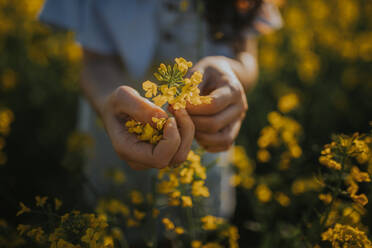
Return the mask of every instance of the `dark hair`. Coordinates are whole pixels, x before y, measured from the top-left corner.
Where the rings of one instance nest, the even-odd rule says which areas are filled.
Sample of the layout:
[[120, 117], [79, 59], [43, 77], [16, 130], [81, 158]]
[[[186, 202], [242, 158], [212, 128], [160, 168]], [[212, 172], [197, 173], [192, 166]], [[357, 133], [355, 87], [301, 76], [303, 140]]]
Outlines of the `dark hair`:
[[208, 24], [209, 32], [213, 40], [226, 42], [239, 40], [242, 36], [242, 32], [250, 26], [258, 11], [261, 5], [263, 0], [204, 0], [204, 16]]

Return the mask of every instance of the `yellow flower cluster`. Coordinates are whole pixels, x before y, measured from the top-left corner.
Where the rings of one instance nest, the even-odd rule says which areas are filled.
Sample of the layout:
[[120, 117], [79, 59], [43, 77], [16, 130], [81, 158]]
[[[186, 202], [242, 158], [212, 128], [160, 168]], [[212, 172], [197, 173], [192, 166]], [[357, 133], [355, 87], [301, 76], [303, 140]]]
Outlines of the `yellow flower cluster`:
[[234, 174], [230, 179], [230, 184], [233, 186], [240, 186], [246, 189], [250, 189], [254, 186], [255, 180], [252, 174], [253, 174], [254, 170], [254, 166], [253, 162], [249, 159], [244, 149], [244, 147], [240, 146], [234, 146], [232, 150], [231, 148], [230, 155], [230, 159], [232, 163], [235, 168], [235, 172]]
[[291, 158], [299, 158], [302, 154], [302, 150], [297, 141], [302, 129], [299, 123], [292, 119], [288, 117], [286, 117], [275, 111], [269, 113], [267, 117], [270, 125], [263, 128], [257, 143], [260, 148], [257, 153], [257, 157], [258, 161], [263, 162], [268, 162], [271, 156], [267, 149], [268, 147], [273, 146], [275, 147], [280, 145], [282, 141], [288, 149], [288, 151], [283, 152], [281, 161], [279, 165], [281, 169], [287, 169]]
[[257, 186], [255, 191], [256, 195], [256, 196], [259, 201], [263, 203], [266, 203], [270, 201], [272, 197], [272, 192], [269, 187], [265, 184], [260, 184], [258, 185]]
[[166, 121], [166, 118], [160, 118], [152, 117], [152, 122], [154, 123], [155, 127], [153, 127], [148, 123], [145, 124], [138, 121], [133, 120], [127, 121], [125, 125], [129, 129], [127, 130], [131, 133], [137, 134], [138, 139], [143, 141], [147, 141], [152, 144], [156, 144], [157, 143], [161, 140], [163, 127]]
[[[17, 229], [20, 235], [25, 235], [36, 242], [43, 245], [53, 248], [77, 248], [81, 247], [100, 248], [113, 248], [113, 244], [108, 246], [104, 240], [105, 230], [107, 226], [106, 218], [92, 214], [82, 214], [78, 211], [72, 211], [71, 213], [67, 213], [60, 217], [60, 220], [56, 228], [49, 233], [46, 233], [42, 227], [38, 226], [34, 227], [30, 225], [24, 225], [22, 224], [18, 225]], [[37, 204], [41, 207], [45, 206], [46, 197], [37, 197]]]
[[287, 94], [282, 96], [278, 101], [278, 109], [283, 113], [287, 113], [298, 107], [299, 103], [299, 98], [297, 94], [293, 93], [289, 93]]
[[334, 160], [334, 156], [332, 152], [332, 148], [336, 147], [336, 142], [333, 142], [330, 144], [325, 145], [323, 150], [321, 151], [321, 155], [319, 158], [319, 163], [321, 163], [323, 165], [328, 167], [329, 168], [337, 170], [341, 170], [342, 167], [340, 163]]
[[192, 66], [192, 62], [187, 61], [183, 58], [176, 58], [173, 68], [169, 65], [161, 64], [157, 73], [154, 74], [156, 78], [160, 81], [159, 85], [149, 81], [145, 81], [142, 86], [146, 92], [145, 96], [152, 99], [153, 102], [160, 107], [167, 103], [171, 104], [175, 110], [176, 109], [185, 108], [187, 103], [194, 105], [199, 105], [205, 103], [207, 104], [211, 102], [211, 98], [207, 96], [200, 96], [200, 91], [198, 86], [202, 81], [203, 75], [197, 71], [192, 74], [190, 78], [184, 78], [188, 70]]
[[[130, 206], [126, 204], [118, 199], [114, 198], [108, 199], [100, 199], [96, 211], [100, 216], [107, 216], [107, 218], [114, 218], [112, 219], [122, 218], [127, 227], [138, 227], [145, 222], [145, 218], [151, 216], [148, 214], [143, 209], [142, 211], [144, 203], [148, 205], [152, 204], [152, 197], [149, 195], [145, 198], [142, 193], [136, 190], [130, 191], [130, 200], [132, 204]], [[150, 217], [157, 217], [157, 210], [153, 208], [153, 215]]]
[[337, 248], [345, 247], [346, 248], [359, 247], [361, 248], [372, 247], [372, 243], [371, 242], [368, 238], [365, 233], [357, 228], [352, 227], [347, 225], [343, 225], [338, 223], [332, 228], [330, 228], [322, 234], [322, 240], [331, 242], [332, 243], [332, 247]]
[[[192, 66], [192, 62], [187, 61], [183, 58], [176, 58], [173, 67], [169, 65], [167, 66], [162, 63], [158, 69], [158, 72], [154, 73], [155, 77], [160, 81], [159, 84], [154, 83], [148, 80], [142, 83], [142, 87], [145, 92], [145, 97], [152, 98], [152, 101], [157, 105], [161, 107], [168, 102], [175, 110], [186, 108], [187, 103], [194, 105], [207, 104], [211, 103], [211, 97], [207, 96], [200, 96], [200, 90], [198, 86], [202, 81], [203, 75], [197, 71], [192, 74], [190, 78], [184, 78], [188, 70]], [[129, 132], [137, 134], [139, 139], [143, 141], [147, 141], [152, 144], [156, 144], [162, 139], [162, 130], [166, 120], [165, 118], [157, 118], [153, 117], [152, 120], [155, 124], [155, 128], [148, 123], [143, 123], [133, 120], [126, 121], [126, 126]]]
[[[206, 173], [206, 169], [201, 163], [201, 156], [191, 150], [188, 155], [187, 160], [183, 163], [177, 168], [167, 168], [160, 170], [158, 174], [158, 178], [160, 181], [157, 186], [157, 192], [161, 194], [167, 195], [168, 199], [168, 204], [171, 206], [177, 206], [181, 205], [181, 201], [183, 207], [192, 207], [192, 196], [197, 197], [209, 197], [209, 192], [208, 188], [204, 185], [204, 181], [207, 177]], [[191, 191], [191, 195], [184, 195], [187, 191]]]
[[184, 234], [185, 231], [184, 228], [178, 226], [176, 227], [174, 223], [168, 218], [164, 218], [163, 217], [162, 222], [164, 225], [166, 229], [166, 230], [170, 231], [174, 231], [175, 233], [179, 235]]
[[211, 215], [208, 215], [201, 218], [202, 226], [203, 229], [208, 231], [215, 230], [217, 229], [219, 225], [221, 225], [226, 222], [225, 221], [223, 218], [216, 217]]

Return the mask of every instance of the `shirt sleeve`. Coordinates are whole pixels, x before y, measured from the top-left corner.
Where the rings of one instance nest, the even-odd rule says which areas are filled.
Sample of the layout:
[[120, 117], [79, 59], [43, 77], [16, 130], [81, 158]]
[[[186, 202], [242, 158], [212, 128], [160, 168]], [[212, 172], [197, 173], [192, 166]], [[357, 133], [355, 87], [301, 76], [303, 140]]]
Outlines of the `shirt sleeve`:
[[44, 5], [39, 15], [39, 20], [47, 24], [60, 28], [74, 31], [76, 34], [76, 40], [84, 47], [93, 51], [106, 54], [113, 54], [116, 50], [112, 39], [100, 17], [95, 1], [85, 0], [47, 0]]
[[283, 23], [281, 15], [279, 11], [278, 7], [271, 3], [265, 2], [261, 7], [255, 19], [254, 19], [251, 27], [245, 31], [244, 30], [244, 35], [249, 36], [256, 35], [267, 34], [279, 29], [283, 26]]

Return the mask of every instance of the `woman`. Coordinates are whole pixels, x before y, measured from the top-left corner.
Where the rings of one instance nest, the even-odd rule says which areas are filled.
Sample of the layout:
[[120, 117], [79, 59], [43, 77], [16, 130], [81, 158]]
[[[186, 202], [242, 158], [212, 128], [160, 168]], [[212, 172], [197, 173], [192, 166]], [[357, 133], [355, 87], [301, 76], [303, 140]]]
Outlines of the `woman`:
[[[219, 153], [228, 150], [237, 136], [247, 108], [245, 92], [253, 87], [257, 77], [256, 46], [257, 34], [280, 27], [281, 20], [277, 10], [273, 5], [257, 0], [246, 0], [230, 1], [202, 0], [189, 1], [181, 0], [111, 0], [107, 1], [91, 0], [48, 0], [39, 17], [44, 22], [76, 31], [77, 41], [81, 44], [84, 54], [81, 87], [90, 104], [81, 103], [80, 128], [89, 133], [96, 139], [96, 146], [87, 162], [86, 171], [87, 176], [101, 192], [108, 191], [109, 187], [103, 176], [108, 168], [119, 168], [125, 171], [130, 186], [144, 192], [151, 192], [151, 178], [156, 172], [155, 168], [163, 168], [171, 164], [177, 165], [185, 160], [194, 139], [210, 153]], [[138, 94], [142, 81], [150, 78], [154, 67], [160, 63], [172, 61], [176, 57], [183, 57], [195, 63], [193, 69], [204, 73], [203, 82], [200, 87], [203, 94], [212, 96], [212, 103], [207, 105], [190, 106], [185, 110], [173, 111], [175, 119], [170, 118], [165, 127], [163, 140], [153, 149], [150, 144], [138, 143], [133, 135], [128, 133], [122, 121], [127, 115], [139, 121], [150, 122], [152, 116], [167, 117], [165, 112]], [[207, 184], [211, 192], [209, 203], [211, 214], [226, 216], [231, 215], [234, 205], [234, 197], [228, 184], [228, 169], [218, 165], [208, 172]], [[96, 124], [96, 116], [92, 108], [102, 119], [106, 132]], [[211, 160], [217, 157], [210, 155], [206, 156]]]

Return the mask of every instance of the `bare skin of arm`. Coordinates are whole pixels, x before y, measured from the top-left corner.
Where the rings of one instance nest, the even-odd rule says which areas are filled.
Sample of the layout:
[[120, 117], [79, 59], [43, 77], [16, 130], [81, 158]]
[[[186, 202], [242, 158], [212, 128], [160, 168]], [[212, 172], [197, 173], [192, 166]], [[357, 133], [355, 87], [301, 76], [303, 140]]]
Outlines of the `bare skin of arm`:
[[229, 149], [238, 135], [241, 125], [248, 107], [245, 92], [252, 89], [256, 82], [258, 75], [258, 67], [256, 58], [257, 54], [256, 49], [256, 39], [247, 39], [240, 43], [235, 47], [236, 59], [233, 59], [221, 56], [205, 57], [196, 64], [193, 70], [198, 70], [204, 73], [203, 83], [201, 85], [201, 90], [204, 95], [210, 95], [213, 103], [197, 106], [188, 105], [187, 110], [193, 120], [196, 130], [195, 136], [199, 144], [205, 148], [208, 152], [221, 152]]
[[185, 160], [190, 149], [194, 134], [194, 126], [190, 117], [185, 110], [174, 111], [175, 118], [169, 118], [164, 128], [163, 138], [154, 148], [151, 144], [144, 142], [140, 142], [135, 135], [128, 132], [125, 126], [125, 121], [132, 118], [138, 121], [151, 123], [152, 117], [168, 117], [166, 112], [146, 99], [140, 96], [136, 90], [128, 86], [122, 84], [125, 80], [120, 63], [117, 57], [99, 54], [84, 49], [83, 69], [82, 73], [81, 86], [82, 91], [90, 103], [102, 119], [106, 130], [114, 148], [119, 157], [124, 160], [135, 170], [142, 170], [152, 168], [163, 168], [169, 165], [182, 163]]

